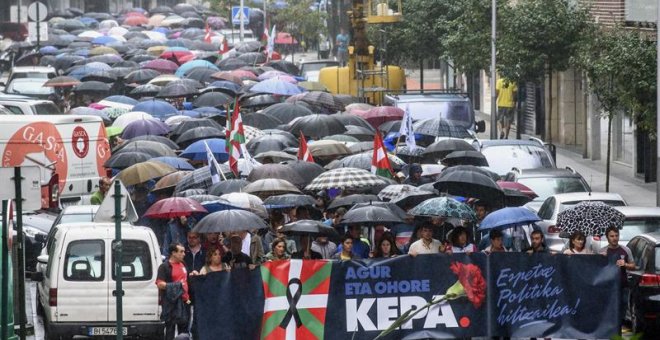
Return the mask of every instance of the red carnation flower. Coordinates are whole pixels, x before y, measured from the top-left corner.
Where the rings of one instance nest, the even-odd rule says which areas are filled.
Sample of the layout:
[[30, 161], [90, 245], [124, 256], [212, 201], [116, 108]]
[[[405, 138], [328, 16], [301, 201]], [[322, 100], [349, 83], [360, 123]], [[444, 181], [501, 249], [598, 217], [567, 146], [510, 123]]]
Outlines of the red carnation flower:
[[485, 300], [486, 294], [486, 283], [479, 267], [473, 264], [466, 264], [459, 262], [455, 262], [450, 265], [450, 269], [458, 276], [459, 281], [464, 288], [468, 300], [473, 304], [475, 308], [479, 308]]

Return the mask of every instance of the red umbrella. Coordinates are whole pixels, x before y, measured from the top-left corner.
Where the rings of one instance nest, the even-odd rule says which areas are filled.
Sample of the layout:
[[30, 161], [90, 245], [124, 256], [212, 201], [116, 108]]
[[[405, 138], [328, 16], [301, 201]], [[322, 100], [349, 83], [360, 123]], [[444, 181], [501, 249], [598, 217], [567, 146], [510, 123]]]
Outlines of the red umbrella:
[[166, 219], [184, 216], [188, 216], [194, 213], [206, 213], [208, 212], [201, 204], [194, 200], [186, 197], [170, 197], [156, 202], [146, 211], [144, 216], [151, 218], [162, 218]]
[[194, 59], [194, 55], [191, 51], [179, 50], [176, 50], [172, 51], [166, 51], [161, 54], [159, 58], [169, 60], [174, 62], [180, 65], [187, 61]]
[[124, 25], [133, 26], [147, 25], [149, 21], [149, 19], [143, 16], [136, 15], [132, 15], [127, 17], [126, 18], [123, 22]]
[[515, 182], [503, 181], [499, 180], [501, 181], [497, 181], [498, 186], [503, 189], [508, 189], [517, 190], [531, 199], [538, 197], [538, 196], [533, 190], [521, 183]]
[[274, 41], [276, 45], [277, 44], [298, 44], [298, 41], [294, 38], [292, 37], [290, 33], [282, 32], [278, 32]]
[[397, 121], [402, 119], [404, 115], [404, 111], [399, 108], [391, 106], [381, 106], [377, 107], [373, 107], [367, 111], [357, 110], [353, 110], [352, 113], [363, 118], [369, 122], [374, 128], [378, 128], [382, 124], [388, 121]]
[[244, 80], [252, 80], [256, 81], [258, 80], [257, 76], [253, 73], [249, 71], [245, 70], [243, 70], [237, 69], [239, 70], [234, 70], [229, 72], [229, 74], [233, 75], [240, 78]]
[[164, 59], [155, 59], [145, 63], [142, 68], [149, 69], [153, 69], [162, 73], [172, 74], [178, 69], [179, 65], [172, 61]]

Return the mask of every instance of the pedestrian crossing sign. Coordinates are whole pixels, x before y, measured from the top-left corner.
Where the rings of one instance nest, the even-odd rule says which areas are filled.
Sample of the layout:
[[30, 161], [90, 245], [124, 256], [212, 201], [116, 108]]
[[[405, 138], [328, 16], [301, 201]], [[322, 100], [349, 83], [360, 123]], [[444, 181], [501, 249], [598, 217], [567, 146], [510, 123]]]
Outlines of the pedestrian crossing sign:
[[239, 6], [233, 6], [232, 9], [232, 23], [235, 25], [239, 25], [241, 22], [241, 18], [244, 24], [249, 24], [249, 18], [250, 8], [248, 7], [242, 7], [242, 13], [241, 11], [241, 7]]

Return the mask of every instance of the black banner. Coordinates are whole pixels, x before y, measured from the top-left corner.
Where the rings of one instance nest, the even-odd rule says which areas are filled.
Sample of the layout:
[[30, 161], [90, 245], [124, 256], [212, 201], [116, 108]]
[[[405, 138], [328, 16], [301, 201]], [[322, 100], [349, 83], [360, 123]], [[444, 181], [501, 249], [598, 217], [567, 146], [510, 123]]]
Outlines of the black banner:
[[[384, 331], [391, 332], [382, 339], [453, 338], [491, 336], [581, 338], [607, 338], [619, 332], [620, 271], [601, 256], [502, 253], [489, 255], [475, 254], [401, 256], [392, 259], [336, 262], [295, 260], [270, 262], [253, 271], [237, 270], [192, 278], [191, 285], [194, 296], [196, 325], [200, 339], [228, 338], [233, 339], [374, 339]], [[393, 324], [403, 314], [413, 315], [409, 322]]]

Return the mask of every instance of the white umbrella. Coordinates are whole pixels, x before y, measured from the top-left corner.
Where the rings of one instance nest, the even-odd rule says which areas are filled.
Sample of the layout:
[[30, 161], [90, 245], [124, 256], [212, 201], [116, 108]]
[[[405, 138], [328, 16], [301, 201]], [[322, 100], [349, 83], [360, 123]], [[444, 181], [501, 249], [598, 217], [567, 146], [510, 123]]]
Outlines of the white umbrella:
[[239, 208], [248, 210], [256, 214], [261, 217], [266, 218], [269, 216], [262, 200], [258, 197], [248, 193], [240, 192], [238, 193], [231, 193], [220, 196], [220, 198], [229, 201], [234, 206]]
[[130, 112], [123, 114], [116, 119], [113, 123], [113, 126], [120, 126], [124, 128], [129, 124], [136, 120], [143, 119], [154, 119], [154, 117], [149, 114], [145, 112], [133, 111], [135, 112]]

